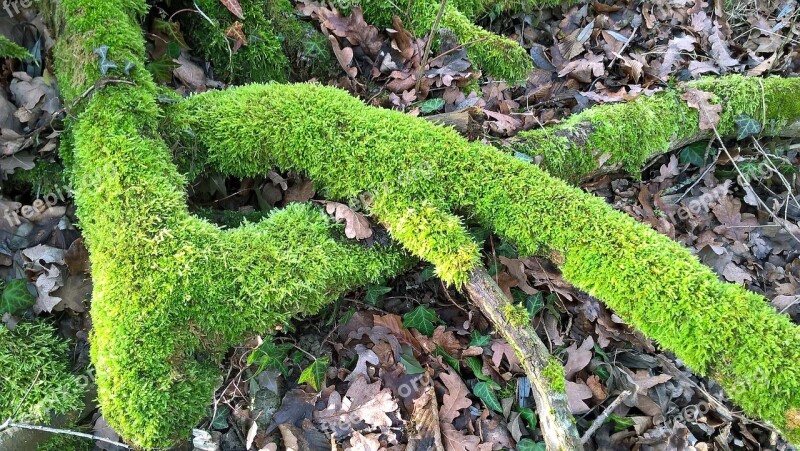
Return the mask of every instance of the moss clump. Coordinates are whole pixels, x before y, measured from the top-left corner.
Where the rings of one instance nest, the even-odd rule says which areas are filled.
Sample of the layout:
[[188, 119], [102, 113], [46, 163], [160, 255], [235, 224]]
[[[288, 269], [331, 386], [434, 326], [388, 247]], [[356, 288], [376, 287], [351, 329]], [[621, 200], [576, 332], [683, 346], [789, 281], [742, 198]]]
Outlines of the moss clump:
[[0, 58], [14, 58], [22, 60], [33, 57], [26, 49], [12, 41], [6, 37], [0, 34]]
[[564, 393], [565, 391], [565, 373], [562, 364], [554, 357], [550, 355], [547, 366], [542, 371], [543, 376], [548, 380], [552, 389], [557, 392]]
[[[445, 232], [430, 234], [396, 232], [397, 220], [407, 214], [409, 206], [419, 206], [413, 224], [439, 224], [455, 212], [470, 216], [518, 247], [520, 255], [548, 254], [554, 251], [562, 256], [560, 266], [567, 281], [604, 301], [623, 319], [677, 354], [700, 375], [714, 375], [744, 411], [773, 423], [795, 442], [800, 432], [787, 428], [785, 412], [800, 405], [800, 329], [785, 316], [777, 314], [764, 298], [737, 285], [724, 283], [684, 247], [607, 205], [604, 201], [552, 177], [542, 169], [478, 143], [469, 143], [455, 132], [397, 112], [369, 108], [343, 91], [309, 84], [287, 85], [249, 85], [224, 92], [208, 92], [188, 99], [170, 110], [172, 137], [206, 158], [216, 170], [240, 176], [254, 176], [273, 166], [306, 173], [328, 198], [346, 200], [368, 191], [376, 201], [371, 213], [388, 227], [401, 244], [425, 258], [424, 250], [437, 248], [435, 265], [449, 269], [443, 273], [449, 282], [464, 280], [478, 258], [462, 258], [476, 249], [463, 228], [447, 227]], [[759, 370], [765, 374], [758, 384], [738, 385], [733, 381], [753, 379]]]
[[530, 323], [530, 318], [524, 306], [517, 304], [518, 305], [507, 303], [502, 306], [502, 310], [505, 317], [513, 327], [518, 328], [528, 326]]
[[41, 196], [49, 193], [66, 194], [67, 179], [64, 173], [64, 169], [59, 163], [42, 160], [36, 162], [35, 166], [29, 170], [17, 169], [9, 178], [10, 185], [23, 187], [30, 191], [34, 196]]
[[69, 372], [68, 347], [66, 342], [56, 337], [54, 327], [42, 321], [20, 323], [13, 331], [0, 324], [0, 361], [2, 389], [0, 393], [0, 421], [10, 418], [16, 422], [45, 422], [53, 415], [64, 414], [83, 406], [83, 390], [76, 376]]
[[766, 133], [779, 129], [789, 122], [800, 119], [800, 98], [794, 94], [800, 90], [800, 78], [786, 78], [772, 77], [764, 79], [731, 75], [724, 77], [706, 78], [648, 97], [643, 96], [631, 102], [596, 106], [570, 117], [558, 125], [519, 133], [513, 149], [534, 156], [543, 156], [542, 165], [552, 174], [560, 178], [575, 182], [598, 168], [599, 162], [620, 163], [629, 173], [636, 174], [651, 157], [668, 151], [672, 144], [700, 134], [698, 110], [689, 107], [681, 97], [682, 89], [691, 88], [714, 93], [717, 102], [724, 104], [717, 130], [723, 136], [735, 135], [737, 116], [744, 114], [764, 123]]
[[[217, 0], [197, 0], [197, 7], [217, 23], [212, 24], [197, 14], [185, 16], [183, 21], [190, 43], [201, 50], [205, 58], [209, 60], [220, 73], [233, 83], [241, 84], [251, 82], [288, 81], [294, 67], [303, 76], [327, 76], [335, 66], [330, 46], [326, 37], [313, 28], [311, 24], [299, 20], [289, 0], [272, 0], [268, 1], [240, 0], [245, 19], [240, 21]], [[225, 31], [237, 22], [241, 22], [243, 32], [248, 42], [235, 52], [232, 51], [233, 41], [226, 37]], [[193, 8], [192, 1], [186, 5]]]

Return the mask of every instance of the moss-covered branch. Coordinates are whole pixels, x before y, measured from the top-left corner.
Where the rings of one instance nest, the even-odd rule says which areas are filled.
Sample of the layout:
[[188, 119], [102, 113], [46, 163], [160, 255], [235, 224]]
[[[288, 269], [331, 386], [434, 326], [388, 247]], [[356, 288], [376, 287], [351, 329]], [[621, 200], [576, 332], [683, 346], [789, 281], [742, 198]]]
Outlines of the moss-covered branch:
[[23, 59], [30, 58], [31, 54], [24, 48], [2, 35], [0, 35], [0, 58], [12, 58]]
[[722, 110], [717, 128], [721, 136], [734, 138], [737, 134], [736, 119], [742, 115], [752, 118], [762, 123], [764, 136], [800, 136], [800, 78], [761, 78], [730, 75], [725, 77], [705, 78], [649, 97], [643, 96], [629, 102], [596, 106], [572, 116], [557, 125], [519, 133], [512, 145], [513, 149], [529, 155], [542, 157], [542, 165], [554, 176], [574, 182], [596, 173], [623, 169], [636, 175], [650, 158], [701, 140], [713, 138], [713, 130], [701, 130], [699, 126], [699, 112], [680, 97], [687, 88], [713, 93]]
[[99, 78], [98, 60], [93, 50], [107, 44], [109, 60], [135, 62], [131, 75], [134, 85], [118, 84], [96, 91], [71, 125], [65, 158], [69, 163], [81, 228], [91, 253], [94, 287], [92, 307], [92, 358], [97, 371], [98, 399], [109, 425], [140, 447], [166, 447], [187, 437], [191, 427], [200, 419], [221, 377], [218, 363], [227, 349], [250, 332], [262, 332], [299, 314], [314, 313], [347, 290], [401, 271], [407, 259], [396, 249], [369, 249], [337, 239], [337, 227], [321, 212], [307, 206], [291, 206], [261, 222], [225, 231], [189, 214], [185, 200], [185, 181], [171, 160], [171, 153], [157, 134], [159, 109], [155, 101], [156, 88], [144, 68], [144, 44], [136, 18], [147, 8], [144, 1], [64, 0], [61, 5], [66, 24], [56, 50], [58, 78], [68, 103]]
[[[736, 285], [724, 283], [685, 248], [597, 199], [547, 174], [544, 170], [481, 144], [467, 142], [455, 132], [400, 113], [366, 107], [343, 91], [310, 84], [300, 85], [254, 85], [198, 95], [177, 106], [169, 115], [176, 138], [197, 148], [197, 158], [231, 175], [258, 175], [271, 166], [306, 172], [331, 199], [349, 199], [369, 191], [376, 202], [371, 212], [389, 228], [397, 240], [421, 257], [434, 259], [444, 279], [459, 284], [467, 279], [477, 260], [475, 245], [453, 228], [447, 212], [460, 212], [474, 218], [518, 246], [521, 255], [546, 254], [559, 264], [567, 281], [604, 301], [626, 321], [671, 350], [699, 374], [713, 376], [748, 414], [767, 420], [783, 431], [790, 440], [800, 440], [795, 420], [800, 404], [800, 332], [785, 315], [778, 315], [763, 297]], [[409, 211], [408, 221], [401, 211]]]

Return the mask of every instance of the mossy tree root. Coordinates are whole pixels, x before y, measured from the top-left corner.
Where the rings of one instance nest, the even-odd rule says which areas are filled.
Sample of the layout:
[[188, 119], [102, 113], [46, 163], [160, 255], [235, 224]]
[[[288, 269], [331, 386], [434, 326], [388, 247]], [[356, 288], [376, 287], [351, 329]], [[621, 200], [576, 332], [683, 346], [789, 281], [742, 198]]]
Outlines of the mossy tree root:
[[340, 90], [309, 84], [287, 85], [251, 85], [197, 95], [173, 107], [169, 113], [171, 138], [195, 149], [194, 156], [227, 174], [252, 177], [273, 166], [307, 173], [328, 198], [349, 200], [369, 191], [375, 202], [370, 212], [387, 226], [395, 239], [418, 256], [434, 263], [442, 279], [462, 287], [479, 263], [477, 246], [452, 212], [470, 216], [517, 246], [521, 255], [545, 254], [560, 266], [567, 281], [604, 301], [624, 320], [672, 351], [697, 373], [715, 378], [746, 413], [770, 421], [792, 441], [800, 441], [800, 431], [795, 420], [800, 401], [800, 329], [774, 310], [762, 296], [721, 281], [686, 248], [612, 208], [603, 201], [548, 175], [543, 169], [478, 143], [470, 143], [455, 132], [398, 112], [370, 108]]
[[221, 378], [219, 363], [227, 349], [249, 333], [266, 331], [300, 314], [314, 313], [350, 289], [395, 274], [403, 269], [409, 260], [398, 248], [367, 248], [338, 239], [337, 227], [323, 212], [308, 206], [294, 205], [260, 222], [224, 231], [189, 214], [186, 204], [185, 180], [177, 170], [169, 150], [157, 133], [160, 111], [156, 103], [156, 88], [144, 67], [144, 45], [137, 18], [147, 10], [146, 2], [131, 0], [65, 0], [60, 4], [66, 23], [56, 48], [57, 76], [68, 103], [98, 80], [99, 71], [94, 49], [107, 44], [109, 60], [135, 62], [130, 83], [116, 84], [97, 90], [70, 124], [64, 157], [69, 163], [80, 224], [91, 254], [94, 286], [92, 308], [91, 356], [96, 369], [99, 402], [109, 424], [131, 443], [143, 448], [168, 447], [185, 438], [203, 414]]
[[653, 157], [714, 136], [714, 130], [700, 130], [699, 110], [689, 107], [681, 95], [688, 89], [714, 93], [714, 102], [722, 106], [717, 130], [722, 137], [735, 137], [737, 133], [736, 118], [749, 117], [762, 124], [764, 136], [800, 137], [800, 78], [761, 78], [729, 75], [723, 77], [705, 78], [650, 96], [642, 96], [630, 102], [595, 106], [578, 114], [573, 115], [557, 125], [519, 133], [510, 148], [535, 157], [541, 157], [543, 166], [554, 176], [573, 182], [577, 182], [594, 175], [623, 169], [637, 175], [645, 163]]

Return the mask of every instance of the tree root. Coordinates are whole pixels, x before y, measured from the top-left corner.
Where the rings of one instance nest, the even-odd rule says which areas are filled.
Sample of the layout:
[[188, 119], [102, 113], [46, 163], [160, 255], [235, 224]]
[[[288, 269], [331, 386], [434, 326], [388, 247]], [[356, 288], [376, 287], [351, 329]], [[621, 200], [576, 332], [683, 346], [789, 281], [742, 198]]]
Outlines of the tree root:
[[701, 130], [698, 110], [688, 106], [680, 95], [688, 90], [698, 90], [715, 94], [714, 102], [722, 106], [717, 130], [722, 137], [736, 137], [738, 128], [736, 121], [742, 117], [752, 118], [761, 124], [765, 136], [800, 137], [800, 99], [796, 94], [800, 89], [800, 78], [760, 78], [729, 75], [722, 77], [701, 79], [651, 96], [642, 96], [630, 102], [595, 106], [578, 114], [573, 115], [557, 125], [519, 133], [511, 146], [514, 150], [542, 159], [542, 166], [554, 176], [576, 183], [586, 178], [623, 169], [632, 174], [638, 174], [645, 163], [654, 156], [669, 152], [698, 141], [713, 139], [713, 129]]

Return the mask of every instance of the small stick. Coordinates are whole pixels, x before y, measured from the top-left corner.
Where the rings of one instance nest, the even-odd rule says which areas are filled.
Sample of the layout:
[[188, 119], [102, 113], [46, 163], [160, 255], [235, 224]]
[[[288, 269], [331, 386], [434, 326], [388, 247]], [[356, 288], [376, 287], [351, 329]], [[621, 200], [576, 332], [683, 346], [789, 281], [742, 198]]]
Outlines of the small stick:
[[126, 449], [131, 449], [128, 445], [109, 439], [90, 434], [64, 429], [53, 428], [44, 426], [33, 425], [24, 423], [16, 423], [11, 421], [11, 417], [4, 422], [4, 423], [0, 425], [0, 431], [10, 428], [15, 428], [41, 431], [58, 434], [70, 435], [95, 440], [111, 444]]
[[442, 0], [438, 13], [429, 33], [421, 63], [416, 75], [416, 79], [415, 92], [418, 92], [420, 88], [422, 76], [427, 63], [429, 54], [433, 39], [434, 34], [437, 29], [447, 3], [447, 0]]
[[585, 444], [589, 441], [591, 437], [602, 425], [615, 408], [629, 397], [633, 393], [629, 390], [625, 390], [610, 404], [603, 411], [593, 422], [581, 438], [581, 442]]

